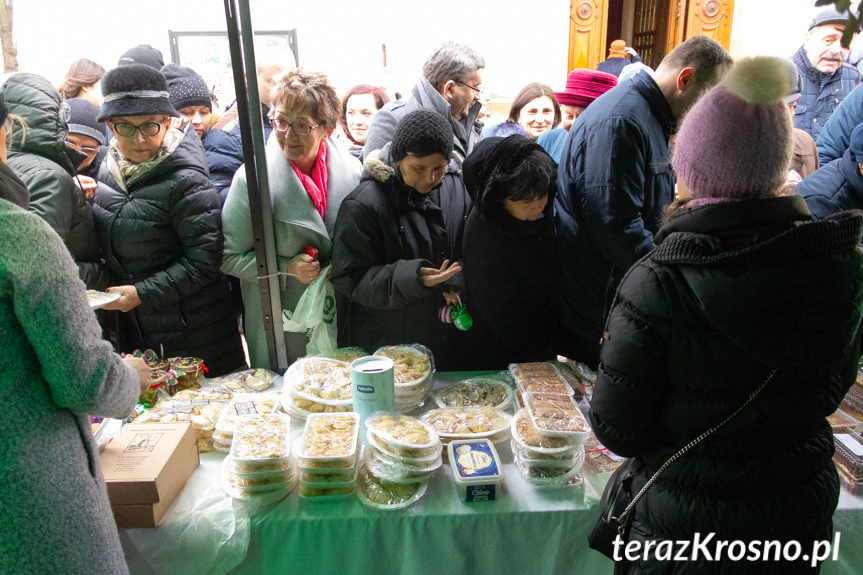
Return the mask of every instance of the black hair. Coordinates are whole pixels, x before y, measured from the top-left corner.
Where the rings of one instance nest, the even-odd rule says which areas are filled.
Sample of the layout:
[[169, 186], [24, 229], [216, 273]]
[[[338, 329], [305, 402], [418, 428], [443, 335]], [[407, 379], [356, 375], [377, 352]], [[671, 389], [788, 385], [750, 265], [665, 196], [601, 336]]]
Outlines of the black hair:
[[490, 176], [489, 186], [496, 191], [495, 196], [502, 204], [504, 198], [514, 202], [532, 201], [548, 196], [556, 185], [557, 166], [553, 159], [542, 149], [537, 146], [536, 150], [532, 149], [522, 161], [514, 162], [511, 169], [494, 170]]

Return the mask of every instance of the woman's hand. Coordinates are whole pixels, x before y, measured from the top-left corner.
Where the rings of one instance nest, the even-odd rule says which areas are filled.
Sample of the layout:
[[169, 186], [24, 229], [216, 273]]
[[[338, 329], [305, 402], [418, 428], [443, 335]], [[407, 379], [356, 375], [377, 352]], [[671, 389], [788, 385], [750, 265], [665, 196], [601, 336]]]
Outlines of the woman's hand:
[[142, 357], [135, 357], [131, 355], [127, 355], [124, 359], [124, 362], [134, 368], [138, 374], [139, 380], [140, 393], [143, 394], [150, 386], [150, 370], [148, 365]]
[[454, 262], [450, 266], [449, 260], [445, 260], [439, 269], [421, 267], [419, 271], [419, 275], [426, 287], [431, 287], [447, 281], [453, 277], [457, 273], [462, 270], [458, 262]]
[[72, 179], [80, 190], [81, 189], [86, 199], [91, 199], [94, 197], [97, 186], [96, 180], [87, 176], [79, 175]]
[[304, 253], [300, 253], [293, 257], [289, 262], [287, 266], [287, 273], [296, 277], [302, 284], [310, 284], [317, 278], [320, 272], [320, 263], [309, 255]]
[[105, 289], [107, 293], [120, 293], [121, 297], [117, 300], [106, 305], [103, 309], [110, 310], [118, 310], [123, 312], [127, 312], [134, 308], [142, 303], [137, 293], [135, 286], [129, 285], [123, 286], [116, 286]]

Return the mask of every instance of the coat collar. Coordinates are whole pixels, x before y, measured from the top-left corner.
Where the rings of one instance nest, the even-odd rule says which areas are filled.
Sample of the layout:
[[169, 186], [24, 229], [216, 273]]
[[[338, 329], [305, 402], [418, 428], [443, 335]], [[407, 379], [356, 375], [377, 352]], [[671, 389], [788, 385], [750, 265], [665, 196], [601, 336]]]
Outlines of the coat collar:
[[673, 115], [670, 105], [658, 85], [650, 74], [643, 71], [635, 75], [631, 80], [634, 87], [645, 100], [648, 104], [654, 116], [660, 124], [667, 139], [677, 131], [677, 121]]

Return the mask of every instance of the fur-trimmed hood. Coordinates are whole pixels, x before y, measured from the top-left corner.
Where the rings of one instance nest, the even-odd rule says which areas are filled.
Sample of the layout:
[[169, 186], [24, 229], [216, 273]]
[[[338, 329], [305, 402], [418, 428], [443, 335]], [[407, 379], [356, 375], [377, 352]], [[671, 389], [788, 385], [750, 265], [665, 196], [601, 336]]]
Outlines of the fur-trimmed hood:
[[390, 162], [390, 145], [389, 143], [381, 150], [376, 150], [370, 153], [366, 158], [364, 162], [364, 167], [367, 175], [376, 181], [383, 183], [388, 182], [394, 176], [396, 171]]

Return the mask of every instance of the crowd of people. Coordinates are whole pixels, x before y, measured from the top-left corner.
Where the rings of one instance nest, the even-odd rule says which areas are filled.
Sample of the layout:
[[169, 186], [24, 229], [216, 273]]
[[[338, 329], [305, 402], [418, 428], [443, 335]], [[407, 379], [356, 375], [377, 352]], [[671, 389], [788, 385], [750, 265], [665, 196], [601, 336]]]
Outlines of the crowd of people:
[[[678, 448], [736, 408], [771, 371], [749, 409], [661, 478], [635, 509], [631, 539], [678, 540], [705, 529], [731, 539], [827, 540], [839, 490], [826, 418], [852, 384], [860, 352], [863, 299], [862, 213], [851, 210], [863, 207], [863, 88], [840, 40], [849, 16], [826, 8], [813, 19], [802, 47], [791, 59], [757, 57], [735, 62], [719, 42], [697, 35], [676, 46], [652, 71], [623, 40], [614, 41], [600, 70], [573, 69], [562, 92], [532, 81], [516, 95], [506, 119], [483, 116], [485, 59], [464, 43], [446, 42], [432, 52], [408, 97], [391, 100], [382, 87], [364, 84], [340, 91], [320, 72], [265, 61], [257, 68], [282, 309], [290, 311], [326, 269], [337, 299], [337, 344], [373, 351], [386, 344], [419, 343], [431, 348], [439, 370], [504, 369], [510, 363], [572, 357], [599, 372], [590, 420], [598, 438], [615, 452], [631, 457], [631, 482], [637, 492]], [[33, 72], [9, 73], [0, 82], [2, 105], [0, 184], [2, 331], [18, 343], [0, 355], [8, 375], [1, 389], [28, 389], [27, 404], [44, 406], [39, 417], [69, 436], [83, 414], [124, 415], [147, 376], [140, 364], [110, 352], [128, 353], [149, 347], [165, 357], [201, 357], [212, 376], [269, 363], [244, 154], [236, 107], [217, 110], [207, 82], [192, 68], [164, 62], [159, 51], [145, 45], [131, 48], [111, 70], [85, 59], [74, 62], [59, 88]], [[20, 541], [34, 526], [4, 521], [0, 543], [0, 569], [22, 563], [69, 570], [72, 556], [118, 573], [118, 543], [100, 523], [88, 541], [104, 541], [101, 551], [59, 546], [50, 553]], [[2, 475], [29, 487], [35, 466], [3, 441]], [[71, 477], [99, 473], [80, 446], [63, 448]], [[95, 316], [87, 310], [82, 286], [119, 295]], [[668, 572], [670, 563], [653, 558], [617, 566], [621, 572]], [[306, 354], [307, 334], [285, 333], [289, 362]], [[715, 563], [698, 572], [764, 572], [761, 567]], [[111, 517], [103, 492], [92, 496], [90, 515]], [[474, 326], [466, 330], [452, 319], [454, 308], [470, 310]], [[809, 572], [807, 563], [784, 564], [782, 573]], [[4, 416], [0, 429], [6, 438], [15, 424]]]

